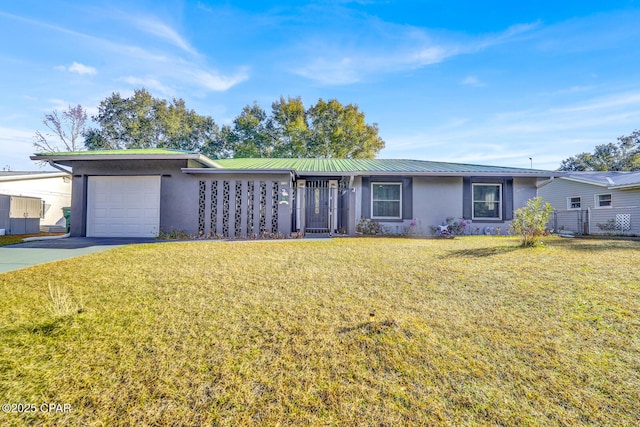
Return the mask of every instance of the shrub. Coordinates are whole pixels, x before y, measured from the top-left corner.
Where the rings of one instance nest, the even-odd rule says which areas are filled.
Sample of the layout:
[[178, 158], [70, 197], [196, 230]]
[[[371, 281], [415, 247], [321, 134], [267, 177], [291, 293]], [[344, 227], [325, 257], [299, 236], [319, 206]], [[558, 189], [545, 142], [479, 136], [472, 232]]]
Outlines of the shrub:
[[381, 224], [376, 221], [367, 219], [362, 217], [359, 222], [356, 226], [356, 232], [365, 235], [375, 235], [384, 234], [384, 230]]
[[440, 235], [465, 235], [465, 229], [468, 224], [466, 220], [462, 218], [447, 217], [445, 221], [441, 225], [435, 226], [430, 227], [433, 234]]
[[521, 240], [521, 246], [529, 247], [537, 244], [540, 237], [546, 234], [546, 225], [549, 220], [553, 210], [552, 206], [548, 202], [544, 202], [541, 196], [528, 200], [526, 206], [516, 210], [514, 219], [511, 223], [510, 229], [512, 233], [520, 236]]

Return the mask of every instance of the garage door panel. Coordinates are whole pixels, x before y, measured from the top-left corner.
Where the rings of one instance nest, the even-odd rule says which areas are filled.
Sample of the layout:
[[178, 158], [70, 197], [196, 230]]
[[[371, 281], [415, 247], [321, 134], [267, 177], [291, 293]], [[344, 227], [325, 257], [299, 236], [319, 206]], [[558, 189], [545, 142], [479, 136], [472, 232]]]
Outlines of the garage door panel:
[[144, 209], [144, 214], [145, 218], [150, 219], [152, 219], [158, 216], [158, 210], [156, 209]]
[[94, 216], [97, 218], [107, 218], [108, 216], [108, 209], [104, 208], [95, 208], [94, 212]]
[[126, 218], [131, 219], [139, 219], [143, 218], [143, 209], [137, 208], [131, 208], [126, 210]]
[[87, 215], [87, 236], [104, 237], [157, 237], [159, 229], [160, 195], [160, 176], [100, 176], [88, 178]]

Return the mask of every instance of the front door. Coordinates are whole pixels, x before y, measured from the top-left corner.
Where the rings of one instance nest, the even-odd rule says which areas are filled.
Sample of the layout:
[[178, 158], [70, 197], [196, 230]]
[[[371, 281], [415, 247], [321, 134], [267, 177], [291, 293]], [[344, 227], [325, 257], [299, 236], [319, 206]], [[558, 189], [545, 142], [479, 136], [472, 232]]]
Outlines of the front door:
[[306, 186], [305, 226], [305, 232], [310, 233], [329, 233], [329, 181], [313, 180], [315, 181], [307, 181]]

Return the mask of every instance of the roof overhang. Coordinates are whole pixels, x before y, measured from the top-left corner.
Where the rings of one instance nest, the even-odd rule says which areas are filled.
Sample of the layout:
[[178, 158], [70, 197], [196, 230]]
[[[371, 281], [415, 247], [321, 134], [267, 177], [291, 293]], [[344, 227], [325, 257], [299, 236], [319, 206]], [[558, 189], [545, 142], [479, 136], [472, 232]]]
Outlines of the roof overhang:
[[592, 185], [607, 188], [609, 187], [609, 185], [601, 182], [595, 182], [597, 181], [583, 179], [567, 176], [560, 176], [559, 178], [570, 181], [575, 182]]
[[203, 155], [198, 153], [161, 153], [157, 154], [141, 153], [127, 153], [125, 149], [120, 153], [53, 153], [37, 154], [29, 157], [31, 160], [48, 162], [54, 162], [54, 163], [72, 167], [73, 163], [79, 161], [111, 161], [116, 160], [120, 161], [125, 160], [190, 160], [199, 164], [204, 168], [221, 168], [221, 166], [214, 161]]
[[63, 172], [44, 172], [40, 173], [18, 174], [12, 175], [0, 176], [0, 182], [22, 181], [29, 180], [46, 179], [64, 177], [68, 177], [69, 175]]
[[629, 190], [640, 189], [640, 183], [631, 183], [633, 184], [615, 185], [607, 187], [610, 189], [627, 190]]
[[290, 173], [297, 177], [334, 177], [357, 176], [404, 176], [408, 177], [415, 176], [450, 177], [473, 177], [477, 176], [490, 177], [501, 177], [544, 178], [559, 176], [559, 174], [551, 172], [543, 173], [534, 172], [516, 173], [474, 172], [428, 172], [422, 171], [410, 172], [380, 171], [355, 171], [349, 172], [345, 171], [337, 172], [332, 172], [298, 171], [294, 169], [241, 169], [237, 168], [231, 169], [226, 168], [218, 169], [190, 168], [182, 168], [182, 172], [188, 174], [285, 174]]
[[290, 175], [297, 177], [295, 170], [285, 169], [234, 169], [222, 168], [218, 169], [206, 168], [181, 168], [182, 172], [186, 174], [221, 174], [228, 175], [232, 174], [253, 175]]
[[640, 189], [640, 182], [625, 184], [615, 185], [614, 181], [607, 177], [607, 183], [584, 179], [578, 178], [574, 176], [560, 176], [560, 178], [569, 181], [576, 182], [584, 184], [592, 185], [608, 189], [627, 190]]

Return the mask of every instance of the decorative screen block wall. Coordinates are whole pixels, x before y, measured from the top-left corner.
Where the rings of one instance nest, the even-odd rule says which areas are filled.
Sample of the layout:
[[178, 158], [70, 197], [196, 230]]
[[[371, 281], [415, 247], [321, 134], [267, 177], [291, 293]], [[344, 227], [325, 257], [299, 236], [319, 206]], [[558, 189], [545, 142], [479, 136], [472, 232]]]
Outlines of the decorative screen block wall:
[[240, 237], [244, 238], [259, 237], [279, 233], [279, 181], [267, 180], [229, 179], [225, 180], [199, 180], [199, 186], [198, 231], [200, 236], [221, 237]]

